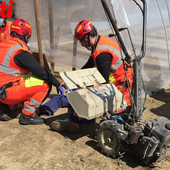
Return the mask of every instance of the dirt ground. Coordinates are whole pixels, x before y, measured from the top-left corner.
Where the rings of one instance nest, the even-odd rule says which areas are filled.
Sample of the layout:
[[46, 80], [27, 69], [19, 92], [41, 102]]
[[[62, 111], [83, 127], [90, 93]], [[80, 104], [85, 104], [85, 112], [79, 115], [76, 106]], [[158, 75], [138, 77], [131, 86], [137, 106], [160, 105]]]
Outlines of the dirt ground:
[[[113, 159], [106, 156], [100, 153], [97, 143], [94, 137], [95, 135], [95, 126], [93, 125], [87, 127], [83, 127], [82, 133], [78, 134], [72, 134], [60, 133], [51, 131], [49, 127], [49, 123], [57, 118], [64, 118], [67, 114], [67, 108], [62, 108], [57, 111], [52, 117], [45, 117], [46, 121], [45, 124], [39, 125], [32, 125], [22, 126], [18, 124], [18, 119], [14, 119], [10, 121], [6, 122], [0, 122], [0, 170], [97, 170], [101, 169], [106, 170], [112, 169], [113, 170], [120, 170], [124, 169], [129, 170], [133, 169], [136, 170], [147, 170], [152, 169], [145, 166], [133, 153], [129, 153], [118, 159]], [[158, 116], [164, 116], [170, 119], [170, 89], [165, 90], [161, 90], [154, 95], [147, 98], [146, 109], [143, 115], [143, 119], [148, 120], [152, 119]], [[153, 169], [158, 170], [170, 170], [170, 148], [168, 152], [161, 162], [157, 163], [157, 166]], [[53, 90], [50, 95], [51, 97], [56, 92]]]

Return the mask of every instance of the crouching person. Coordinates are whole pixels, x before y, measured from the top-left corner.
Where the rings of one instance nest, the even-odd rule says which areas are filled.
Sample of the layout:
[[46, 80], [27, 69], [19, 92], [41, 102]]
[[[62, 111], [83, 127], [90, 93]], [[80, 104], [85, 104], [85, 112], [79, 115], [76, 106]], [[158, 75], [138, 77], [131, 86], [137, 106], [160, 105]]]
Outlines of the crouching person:
[[[49, 93], [50, 87], [52, 85], [56, 86], [57, 89], [62, 92], [63, 90], [58, 80], [49, 72], [42, 67], [40, 65], [35, 59], [28, 47], [28, 42], [32, 34], [31, 25], [25, 20], [21, 19], [17, 19], [13, 21], [11, 26], [10, 37], [2, 42], [0, 44], [1, 53], [0, 58], [0, 102], [2, 107], [5, 106], [16, 105], [19, 103], [23, 103], [22, 112], [19, 118], [19, 123], [23, 125], [34, 124], [41, 124], [45, 121], [40, 117], [37, 116], [36, 111], [45, 99]], [[3, 120], [5, 113], [0, 110], [0, 116]], [[5, 121], [10, 119], [6, 118]]]
[[[132, 87], [133, 79], [133, 66], [127, 67], [125, 70], [124, 66], [125, 67], [121, 59], [122, 57], [122, 52], [121, 48], [117, 42], [113, 40], [98, 34], [97, 30], [93, 24], [90, 21], [86, 20], [81, 20], [77, 25], [75, 29], [75, 38], [79, 41], [81, 45], [91, 51], [91, 55], [86, 63], [82, 68], [83, 69], [97, 67], [98, 71], [99, 71], [106, 81], [107, 83], [111, 83], [114, 84], [123, 95], [125, 100], [126, 104], [123, 109], [119, 111], [119, 113], [124, 110], [129, 107], [131, 107], [130, 95]], [[90, 121], [86, 120], [80, 119], [80, 121], [75, 120], [76, 116], [72, 116], [66, 121], [56, 120], [51, 123], [51, 128], [56, 131], [65, 131], [69, 132], [74, 128], [76, 132], [76, 130], [81, 121], [81, 123], [84, 123], [89, 124], [95, 121], [93, 120]], [[50, 100], [50, 101], [43, 105], [41, 106], [48, 112], [52, 112], [56, 110], [60, 107], [64, 106], [66, 106], [62, 104], [65, 103], [68, 105], [68, 103], [62, 101], [64, 100], [66, 101], [67, 99], [63, 97], [55, 97]], [[74, 111], [71, 112], [75, 113]]]

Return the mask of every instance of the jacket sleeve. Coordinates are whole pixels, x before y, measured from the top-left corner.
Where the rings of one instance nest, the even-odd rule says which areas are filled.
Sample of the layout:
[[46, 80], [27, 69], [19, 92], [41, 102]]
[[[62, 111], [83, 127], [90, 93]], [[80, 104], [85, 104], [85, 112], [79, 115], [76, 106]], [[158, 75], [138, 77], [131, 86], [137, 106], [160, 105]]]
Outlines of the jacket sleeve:
[[81, 69], [92, 68], [95, 66], [93, 60], [92, 56], [91, 58], [90, 56], [88, 60], [86, 63]]
[[[14, 61], [18, 66], [23, 68], [27, 70], [33, 74], [31, 75], [33, 75], [49, 83], [53, 83], [51, 84], [55, 86], [58, 88], [60, 85], [59, 81], [50, 73], [47, 73], [47, 72], [36, 60], [33, 55], [28, 52], [24, 51], [20, 53], [15, 56]], [[48, 77], [51, 76], [50, 78]], [[49, 82], [50, 81], [52, 82]]]
[[113, 58], [112, 57], [109, 53], [101, 53], [101, 54], [97, 56], [96, 60], [97, 68], [98, 70], [105, 79], [107, 83], [109, 82], [109, 78], [110, 72], [112, 61]]

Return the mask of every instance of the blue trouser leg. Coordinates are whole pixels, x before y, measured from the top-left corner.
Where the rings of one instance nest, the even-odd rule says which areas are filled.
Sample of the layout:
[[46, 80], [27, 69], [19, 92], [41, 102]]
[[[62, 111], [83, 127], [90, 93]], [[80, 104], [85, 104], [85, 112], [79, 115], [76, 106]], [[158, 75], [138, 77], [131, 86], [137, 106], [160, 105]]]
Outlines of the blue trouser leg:
[[69, 103], [66, 96], [53, 96], [49, 101], [42, 105], [41, 106], [42, 109], [46, 111], [49, 115], [53, 115], [53, 113], [57, 111], [59, 108], [68, 107], [69, 105]]
[[74, 116], [74, 111], [72, 107], [70, 105], [66, 96], [53, 96], [49, 101], [42, 105], [41, 104], [41, 109], [42, 107], [44, 111], [45, 110], [49, 115], [53, 115], [53, 113], [57, 111], [59, 108], [68, 107], [69, 109], [69, 120], [73, 120], [71, 121], [82, 124], [90, 124], [95, 122], [95, 119], [89, 120], [83, 119], [79, 119], [75, 114]]

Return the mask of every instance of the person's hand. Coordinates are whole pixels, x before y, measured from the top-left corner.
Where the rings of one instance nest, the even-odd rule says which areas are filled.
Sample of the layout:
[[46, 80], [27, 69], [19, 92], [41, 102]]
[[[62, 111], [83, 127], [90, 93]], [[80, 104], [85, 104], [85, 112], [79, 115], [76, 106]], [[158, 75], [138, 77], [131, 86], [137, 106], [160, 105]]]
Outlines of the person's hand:
[[64, 87], [66, 90], [67, 88], [67, 86], [65, 82], [63, 81], [59, 83], [63, 86], [61, 87]]
[[66, 93], [69, 93], [73, 90], [68, 88], [67, 88], [66, 91]]
[[64, 90], [61, 84], [57, 89], [57, 93], [61, 95], [64, 95]]
[[61, 83], [62, 87], [63, 87], [67, 90], [64, 92], [69, 93], [73, 90], [71, 89], [69, 89], [69, 88], [63, 80]]

